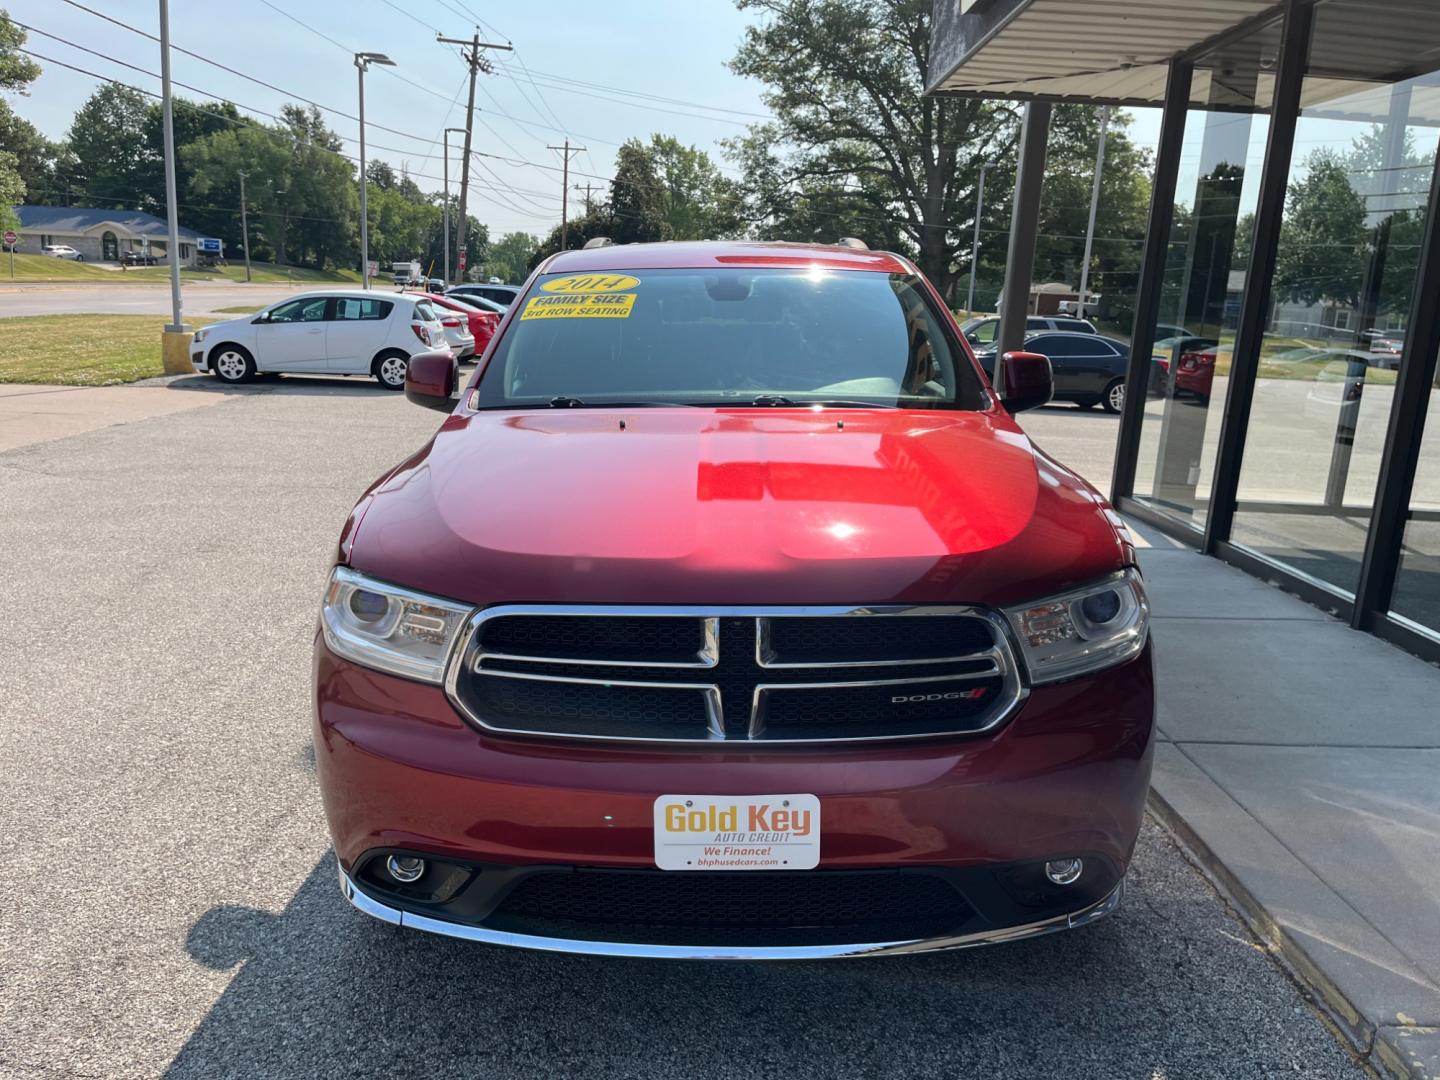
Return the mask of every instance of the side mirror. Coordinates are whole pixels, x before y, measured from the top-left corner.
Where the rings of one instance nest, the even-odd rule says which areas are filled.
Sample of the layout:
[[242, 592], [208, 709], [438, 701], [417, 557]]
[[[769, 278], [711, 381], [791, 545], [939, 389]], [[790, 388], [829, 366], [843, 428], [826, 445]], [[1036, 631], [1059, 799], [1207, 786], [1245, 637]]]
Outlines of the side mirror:
[[263, 312], [256, 317], [253, 321], [253, 324], [265, 324], [271, 321], [269, 312]]
[[1033, 352], [1015, 351], [1005, 353], [1002, 367], [1003, 385], [1000, 399], [1007, 410], [1012, 414], [1042, 406], [1053, 398], [1054, 386], [1052, 366], [1047, 356]]
[[458, 382], [458, 364], [452, 352], [424, 352], [411, 357], [407, 366], [405, 382], [405, 395], [409, 401], [428, 408], [449, 412], [455, 407], [453, 398]]

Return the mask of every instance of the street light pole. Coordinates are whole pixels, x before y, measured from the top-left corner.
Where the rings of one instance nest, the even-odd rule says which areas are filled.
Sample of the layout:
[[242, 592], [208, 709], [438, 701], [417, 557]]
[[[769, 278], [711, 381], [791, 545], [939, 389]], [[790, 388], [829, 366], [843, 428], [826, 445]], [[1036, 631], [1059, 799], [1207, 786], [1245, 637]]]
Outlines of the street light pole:
[[1077, 317], [1084, 318], [1086, 305], [1090, 263], [1097, 216], [1106, 146], [1106, 140], [1110, 111], [1109, 105], [1102, 107], [1099, 134], [1099, 143], [1093, 181], [1088, 223], [1085, 240], [1077, 305]]
[[180, 277], [177, 190], [173, 125], [168, 7], [168, 0], [159, 0], [162, 89], [162, 115], [166, 198], [172, 308], [172, 322], [165, 330], [180, 334], [189, 330], [182, 322], [182, 306]]
[[978, 273], [978, 257], [981, 229], [981, 220], [983, 208], [985, 173], [991, 166], [991, 162], [985, 162], [980, 166], [977, 194], [977, 202], [972, 249], [972, 256], [966, 312], [967, 319], [973, 317], [976, 278]]
[[180, 272], [180, 254], [171, 77], [168, 0], [159, 0], [162, 97], [162, 121], [168, 248], [170, 271], [172, 318], [162, 331], [162, 370], [167, 374], [193, 373], [190, 354], [191, 330], [182, 320], [182, 306]]
[[384, 54], [372, 52], [354, 53], [354, 62], [358, 72], [359, 98], [359, 139], [360, 227], [362, 254], [361, 265], [363, 289], [369, 290], [368, 226], [367, 188], [365, 134], [364, 77], [370, 63], [394, 67], [394, 62]]
[[446, 127], [443, 132], [444, 152], [443, 180], [444, 186], [444, 214], [443, 227], [444, 231], [443, 246], [444, 268], [441, 274], [449, 285], [451, 278], [450, 239], [450, 211], [448, 169], [449, 160], [448, 147], [448, 135], [453, 132], [467, 132], [466, 128], [452, 127]]
[[242, 221], [242, 244], [245, 258], [246, 274], [245, 279], [247, 283], [251, 282], [251, 268], [250, 251], [248, 241], [248, 224], [245, 187], [246, 172], [238, 171], [240, 186], [240, 197]]

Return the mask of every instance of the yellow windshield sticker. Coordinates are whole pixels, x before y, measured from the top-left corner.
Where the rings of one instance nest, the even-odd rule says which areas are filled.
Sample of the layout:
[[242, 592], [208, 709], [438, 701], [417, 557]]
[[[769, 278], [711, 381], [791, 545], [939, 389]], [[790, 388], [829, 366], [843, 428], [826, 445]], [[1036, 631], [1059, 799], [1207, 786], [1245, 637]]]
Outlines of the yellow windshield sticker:
[[600, 293], [591, 294], [531, 297], [521, 316], [521, 320], [568, 318], [629, 318], [636, 298], [635, 293]]
[[546, 282], [541, 285], [541, 290], [546, 293], [579, 294], [599, 294], [624, 292], [636, 288], [640, 283], [638, 279], [632, 276], [613, 274], [584, 274], [569, 276]]

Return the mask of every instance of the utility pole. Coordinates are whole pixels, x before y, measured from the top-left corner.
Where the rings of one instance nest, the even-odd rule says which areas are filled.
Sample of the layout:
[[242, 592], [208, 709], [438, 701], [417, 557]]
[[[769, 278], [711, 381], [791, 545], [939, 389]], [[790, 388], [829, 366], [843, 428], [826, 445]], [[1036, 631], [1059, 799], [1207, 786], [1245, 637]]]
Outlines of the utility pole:
[[[437, 34], [437, 42], [462, 46], [462, 55], [469, 69], [469, 84], [463, 153], [461, 187], [458, 210], [459, 217], [457, 246], [460, 251], [466, 251], [467, 197], [471, 155], [475, 88], [477, 74], [482, 70], [489, 75], [494, 70], [482, 53], [481, 49], [499, 49], [505, 51], [514, 51], [510, 43], [502, 44], [481, 41], [477, 29], [470, 39], [447, 38]], [[448, 280], [451, 269], [447, 266], [445, 275]]]
[[1087, 292], [1091, 257], [1101, 185], [1106, 146], [1106, 140], [1110, 111], [1109, 106], [1103, 106], [1101, 112], [1099, 135], [1099, 143], [1093, 181], [1088, 223], [1085, 240], [1077, 306], [1077, 316], [1084, 319], [1087, 300]]
[[584, 196], [585, 214], [590, 215], [592, 208], [592, 191], [599, 190], [599, 187], [588, 181], [582, 185], [578, 184], [573, 186], [575, 190], [584, 192]]
[[586, 147], [571, 147], [567, 137], [562, 146], [547, 145], [548, 150], [563, 152], [562, 193], [561, 250], [566, 250], [568, 222], [568, 165], [572, 155], [584, 151]]
[[245, 186], [246, 172], [238, 171], [240, 186], [240, 197], [242, 221], [242, 244], [245, 258], [246, 274], [245, 279], [247, 283], [251, 282], [251, 267], [250, 252], [248, 242], [248, 225]]

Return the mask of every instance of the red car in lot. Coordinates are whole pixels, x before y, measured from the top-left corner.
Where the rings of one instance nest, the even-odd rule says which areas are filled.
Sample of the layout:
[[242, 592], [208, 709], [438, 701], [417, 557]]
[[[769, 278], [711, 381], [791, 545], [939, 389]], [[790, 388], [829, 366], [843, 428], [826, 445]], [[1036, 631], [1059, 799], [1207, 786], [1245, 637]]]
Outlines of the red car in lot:
[[462, 389], [452, 357], [432, 353], [411, 360], [406, 396], [448, 414], [430, 441], [366, 490], [344, 527], [322, 607], [314, 655], [316, 765], [345, 895], [361, 910], [395, 924], [486, 943], [607, 955], [779, 959], [924, 951], [1006, 941], [1090, 923], [1117, 905], [1145, 806], [1153, 748], [1154, 688], [1146, 597], [1125, 526], [1092, 487], [1032, 444], [1011, 414], [1049, 401], [1054, 382], [1045, 356], [1009, 353], [1001, 390], [992, 389], [938, 295], [907, 259], [857, 246], [677, 242], [564, 251], [536, 269], [497, 340]]
[[474, 357], [480, 357], [493, 337], [501, 319], [501, 314], [484, 310], [474, 305], [453, 299], [438, 293], [414, 291], [413, 295], [422, 296], [430, 302], [433, 307], [441, 309], [442, 325], [450, 325], [444, 322], [445, 318], [465, 320], [475, 341]]

